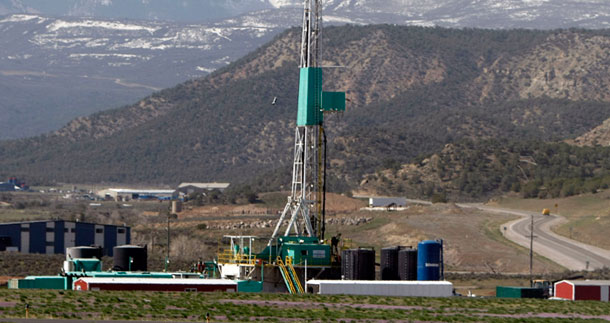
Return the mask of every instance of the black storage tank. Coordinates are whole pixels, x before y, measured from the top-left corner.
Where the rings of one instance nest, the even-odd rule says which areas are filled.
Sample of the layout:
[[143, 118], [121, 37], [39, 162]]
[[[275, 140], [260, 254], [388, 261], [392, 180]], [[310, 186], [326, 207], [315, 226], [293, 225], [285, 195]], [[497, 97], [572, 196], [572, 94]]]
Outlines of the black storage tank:
[[399, 280], [398, 269], [398, 252], [404, 247], [398, 246], [393, 247], [389, 247], [381, 249], [380, 266], [381, 280]]
[[147, 271], [147, 250], [146, 246], [126, 245], [118, 246], [113, 248], [114, 253], [113, 260], [113, 270], [118, 271]]
[[408, 248], [399, 250], [398, 255], [398, 276], [400, 280], [417, 280], [417, 269], [418, 253], [417, 249], [412, 248]]
[[70, 247], [66, 249], [66, 253], [67, 259], [74, 259], [78, 258], [85, 259], [96, 258], [101, 260], [103, 255], [103, 247], [87, 246], [79, 246], [77, 247]]
[[368, 249], [361, 248], [357, 249], [344, 250], [342, 253], [342, 275], [344, 280], [375, 280], [375, 253], [374, 249]]

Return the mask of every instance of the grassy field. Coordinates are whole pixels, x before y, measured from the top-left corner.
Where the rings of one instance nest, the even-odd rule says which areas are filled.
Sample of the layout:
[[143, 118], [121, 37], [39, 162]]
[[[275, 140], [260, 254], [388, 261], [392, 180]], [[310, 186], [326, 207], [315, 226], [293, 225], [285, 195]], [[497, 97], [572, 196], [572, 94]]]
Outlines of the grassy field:
[[524, 199], [513, 196], [504, 197], [496, 200], [493, 204], [503, 207], [519, 209], [540, 212], [544, 208], [550, 209], [552, 213], [564, 216], [568, 221], [552, 228], [558, 234], [583, 242], [603, 248], [610, 249], [610, 235], [607, 234], [607, 229], [610, 225], [610, 191], [604, 191], [594, 194], [585, 194], [566, 198], [550, 199]]
[[405, 321], [465, 322], [469, 321], [502, 322], [547, 322], [583, 320], [588, 319], [600, 321], [610, 319], [610, 304], [606, 302], [580, 301], [574, 302], [522, 299], [467, 298], [463, 297], [441, 298], [410, 298], [333, 295], [334, 296], [313, 295], [295, 296], [286, 294], [198, 293], [116, 292], [38, 291], [21, 290], [17, 291], [2, 289], [0, 293], [0, 316], [6, 318], [25, 318], [25, 305], [29, 304], [29, 318], [63, 318], [93, 320], [156, 320], [179, 321], [204, 321], [208, 312], [211, 322], [280, 321], [356, 322], [387, 321], [394, 322]]

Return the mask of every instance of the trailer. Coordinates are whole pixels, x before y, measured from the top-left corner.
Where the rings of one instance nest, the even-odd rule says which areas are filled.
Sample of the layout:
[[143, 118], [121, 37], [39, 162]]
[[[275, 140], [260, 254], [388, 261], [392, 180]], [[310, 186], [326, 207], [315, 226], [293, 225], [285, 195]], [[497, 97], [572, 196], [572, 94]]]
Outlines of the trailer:
[[350, 295], [390, 296], [429, 297], [449, 297], [453, 295], [453, 286], [451, 282], [445, 281], [390, 281], [358, 280], [360, 281], [350, 280], [310, 280], [306, 282], [306, 292], [311, 293], [329, 295], [341, 294]]
[[237, 292], [237, 282], [232, 280], [220, 279], [171, 279], [161, 278], [157, 279], [139, 278], [104, 278], [84, 277], [74, 281], [73, 286], [73, 290], [89, 291], [112, 290], [132, 290], [149, 291], [198, 292]]

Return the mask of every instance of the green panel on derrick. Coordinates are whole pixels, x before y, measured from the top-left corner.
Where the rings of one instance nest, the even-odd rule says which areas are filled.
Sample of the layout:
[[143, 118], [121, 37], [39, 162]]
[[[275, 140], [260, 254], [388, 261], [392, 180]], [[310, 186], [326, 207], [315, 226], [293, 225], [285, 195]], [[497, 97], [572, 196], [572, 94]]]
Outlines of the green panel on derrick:
[[322, 106], [322, 69], [317, 67], [300, 68], [299, 98], [298, 101], [298, 105], [297, 126], [310, 126], [322, 124], [323, 119]]
[[322, 92], [322, 105], [324, 111], [334, 111], [338, 112], [341, 111], [345, 111], [346, 107], [346, 97], [345, 92]]

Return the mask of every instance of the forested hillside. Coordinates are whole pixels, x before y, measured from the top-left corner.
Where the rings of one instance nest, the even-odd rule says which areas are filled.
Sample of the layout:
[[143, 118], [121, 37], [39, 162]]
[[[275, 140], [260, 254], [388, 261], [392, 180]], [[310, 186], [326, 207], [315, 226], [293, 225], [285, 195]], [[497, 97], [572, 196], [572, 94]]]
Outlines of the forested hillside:
[[383, 194], [397, 194], [430, 198], [435, 197], [442, 199], [475, 199], [501, 193], [515, 192], [526, 198], [550, 198], [565, 197], [583, 193], [594, 193], [610, 187], [610, 149], [599, 147], [579, 147], [561, 143], [548, 143], [532, 140], [525, 141], [487, 140], [479, 141], [464, 140], [451, 144], [447, 144], [440, 152], [424, 157], [418, 158], [411, 164], [387, 164], [377, 172], [366, 175], [360, 188]]
[[[333, 190], [356, 189], [365, 177], [387, 168], [395, 168], [440, 151], [449, 143], [474, 142], [491, 139], [538, 144], [543, 141], [559, 141], [580, 136], [610, 118], [610, 97], [606, 90], [610, 85], [610, 31], [460, 30], [381, 25], [326, 28], [324, 35], [323, 65], [335, 67], [325, 70], [325, 90], [347, 91], [348, 109], [343, 116], [328, 116], [326, 127], [329, 134], [330, 177]], [[131, 106], [78, 119], [51, 135], [0, 143], [0, 175], [24, 177], [33, 183], [68, 182], [129, 182], [174, 184], [183, 181], [225, 181], [249, 184], [258, 190], [273, 190], [289, 185], [298, 83], [297, 51], [300, 32], [292, 28], [265, 46], [206, 78], [194, 80], [157, 93]], [[498, 188], [481, 187], [467, 196], [481, 196]], [[276, 106], [271, 104], [274, 97], [278, 98]]]

